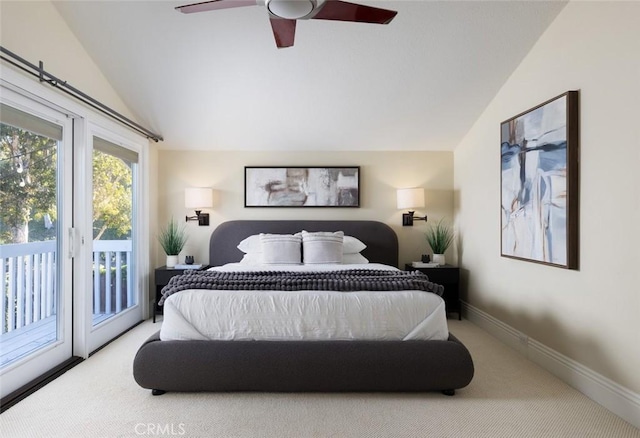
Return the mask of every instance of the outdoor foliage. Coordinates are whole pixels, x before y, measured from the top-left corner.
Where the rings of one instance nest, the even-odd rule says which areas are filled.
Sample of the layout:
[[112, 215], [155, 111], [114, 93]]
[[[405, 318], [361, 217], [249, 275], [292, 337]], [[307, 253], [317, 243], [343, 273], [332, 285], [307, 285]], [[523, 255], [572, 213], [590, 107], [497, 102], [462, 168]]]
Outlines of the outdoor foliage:
[[[51, 221], [55, 221], [57, 216], [56, 195], [56, 181], [57, 141], [0, 123], [0, 243], [25, 243], [29, 241], [30, 234], [29, 227], [30, 221], [37, 221], [44, 224], [44, 218], [47, 213]], [[54, 233], [48, 238], [56, 238]]]
[[94, 239], [98, 240], [104, 237], [108, 239], [119, 239], [130, 237], [132, 206], [132, 173], [130, 168], [122, 159], [94, 150], [93, 161], [93, 180], [94, 186], [93, 197], [94, 215], [93, 213]]
[[[56, 239], [57, 207], [56, 203], [58, 146], [55, 140], [4, 124], [0, 124], [0, 244], [19, 243]], [[122, 160], [111, 155], [95, 151], [93, 159], [94, 182], [93, 207], [94, 239], [125, 239], [131, 237], [132, 194], [132, 176], [131, 167]]]

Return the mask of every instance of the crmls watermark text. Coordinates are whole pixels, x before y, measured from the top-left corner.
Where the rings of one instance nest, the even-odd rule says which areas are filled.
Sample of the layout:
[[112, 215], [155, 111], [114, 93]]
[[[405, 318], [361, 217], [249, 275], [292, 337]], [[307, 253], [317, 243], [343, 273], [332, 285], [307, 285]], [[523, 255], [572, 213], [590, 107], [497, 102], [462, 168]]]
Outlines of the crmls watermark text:
[[186, 434], [185, 425], [184, 423], [180, 423], [176, 424], [172, 423], [161, 424], [157, 423], [137, 423], [134, 428], [136, 435], [161, 436], [181, 436]]

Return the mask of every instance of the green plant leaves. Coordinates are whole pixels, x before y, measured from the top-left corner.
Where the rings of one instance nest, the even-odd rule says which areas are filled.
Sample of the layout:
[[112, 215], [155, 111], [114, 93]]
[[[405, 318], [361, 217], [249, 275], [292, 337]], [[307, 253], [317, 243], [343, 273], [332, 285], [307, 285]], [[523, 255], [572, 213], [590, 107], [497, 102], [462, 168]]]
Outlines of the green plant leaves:
[[173, 217], [172, 217], [168, 223], [166, 228], [161, 229], [158, 239], [164, 251], [168, 255], [178, 255], [185, 246], [187, 238], [184, 225], [180, 227]]
[[435, 254], [443, 254], [453, 241], [454, 236], [453, 232], [449, 226], [443, 223], [443, 218], [436, 224], [430, 226], [426, 232], [426, 240]]

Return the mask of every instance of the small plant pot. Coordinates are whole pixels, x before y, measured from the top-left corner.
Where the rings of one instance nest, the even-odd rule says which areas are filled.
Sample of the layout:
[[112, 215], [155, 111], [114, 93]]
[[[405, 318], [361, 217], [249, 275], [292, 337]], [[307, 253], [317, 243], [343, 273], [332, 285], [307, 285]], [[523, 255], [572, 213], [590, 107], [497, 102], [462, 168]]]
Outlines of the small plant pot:
[[178, 263], [178, 256], [176, 255], [167, 255], [166, 260], [166, 266], [167, 268], [171, 268], [175, 267]]
[[434, 254], [433, 257], [432, 261], [441, 265], [445, 265], [446, 263], [444, 254]]

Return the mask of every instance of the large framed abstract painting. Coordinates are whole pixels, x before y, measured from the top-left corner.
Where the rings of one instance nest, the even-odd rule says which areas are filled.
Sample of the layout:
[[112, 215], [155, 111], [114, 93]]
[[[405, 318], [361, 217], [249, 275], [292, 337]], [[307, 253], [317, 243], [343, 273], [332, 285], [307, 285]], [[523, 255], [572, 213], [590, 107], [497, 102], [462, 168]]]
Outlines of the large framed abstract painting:
[[579, 128], [579, 96], [578, 91], [569, 91], [501, 123], [501, 252], [502, 256], [571, 269], [578, 269], [578, 240]]
[[245, 207], [360, 207], [360, 167], [245, 167]]

